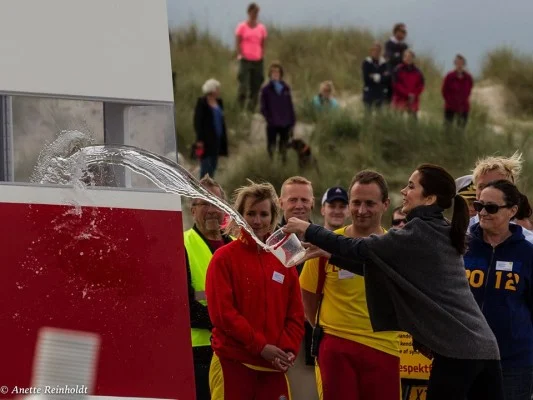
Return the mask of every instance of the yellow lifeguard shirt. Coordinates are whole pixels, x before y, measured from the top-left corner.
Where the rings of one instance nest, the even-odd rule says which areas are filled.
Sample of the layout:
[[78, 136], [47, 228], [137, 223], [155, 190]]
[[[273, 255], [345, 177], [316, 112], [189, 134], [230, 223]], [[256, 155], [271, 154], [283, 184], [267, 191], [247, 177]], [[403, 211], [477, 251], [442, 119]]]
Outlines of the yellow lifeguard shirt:
[[[399, 356], [399, 341], [398, 332], [374, 332], [371, 325], [366, 299], [364, 278], [330, 264], [329, 261], [326, 265], [326, 276], [323, 291], [324, 295], [320, 311], [319, 322], [325, 333], [359, 343], [395, 356]], [[300, 285], [302, 289], [317, 294], [319, 277], [319, 257], [306, 262], [300, 277]], [[347, 227], [335, 230], [335, 233], [345, 235]]]

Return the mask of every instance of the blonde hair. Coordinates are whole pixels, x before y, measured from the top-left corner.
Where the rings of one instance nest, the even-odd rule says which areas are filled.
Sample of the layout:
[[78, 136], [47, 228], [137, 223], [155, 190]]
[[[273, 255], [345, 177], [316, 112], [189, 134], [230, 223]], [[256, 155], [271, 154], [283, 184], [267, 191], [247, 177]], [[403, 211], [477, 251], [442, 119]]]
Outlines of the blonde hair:
[[[279, 200], [275, 189], [269, 182], [261, 183], [255, 183], [249, 179], [249, 185], [238, 188], [234, 193], [234, 209], [242, 215], [246, 211], [244, 209], [247, 199], [251, 197], [255, 199], [252, 205], [254, 205], [265, 200], [269, 200], [271, 204], [271, 224], [270, 229], [272, 233], [275, 229], [281, 214], [281, 210], [279, 206]], [[231, 234], [236, 234], [239, 229], [237, 223], [233, 220], [231, 220], [226, 229], [226, 233]]]
[[372, 47], [371, 45], [371, 50], [375, 48], [379, 48], [380, 52], [382, 50], [382, 46], [380, 42], [373, 42]]
[[414, 51], [410, 49], [406, 49], [403, 56], [405, 56], [407, 54], [411, 54], [412, 58], [415, 59], [416, 57], [416, 55]]
[[300, 176], [294, 176], [289, 178], [284, 181], [281, 187], [280, 194], [282, 198], [283, 196], [284, 190], [286, 186], [295, 184], [306, 185], [310, 186], [312, 192], [312, 182], [307, 179], [307, 178]]
[[475, 185], [481, 175], [491, 171], [497, 171], [508, 178], [512, 183], [516, 183], [521, 173], [523, 159], [522, 154], [517, 151], [510, 157], [501, 157], [491, 156], [478, 160], [473, 171], [473, 180]]
[[319, 87], [319, 91], [322, 92], [324, 89], [329, 88], [331, 91], [332, 94], [334, 91], [334, 86], [332, 81], [331, 80], [327, 80], [322, 82]]

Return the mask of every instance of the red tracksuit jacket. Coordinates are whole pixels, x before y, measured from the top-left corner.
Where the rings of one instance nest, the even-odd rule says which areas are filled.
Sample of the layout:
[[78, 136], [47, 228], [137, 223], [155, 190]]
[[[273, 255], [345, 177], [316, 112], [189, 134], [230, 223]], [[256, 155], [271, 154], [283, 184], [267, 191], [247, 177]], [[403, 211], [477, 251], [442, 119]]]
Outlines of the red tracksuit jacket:
[[452, 71], [447, 74], [443, 82], [442, 89], [442, 95], [445, 101], [445, 110], [460, 113], [468, 112], [470, 108], [469, 99], [473, 85], [473, 80], [471, 75], [465, 71], [462, 78], [459, 77], [456, 71]]
[[[419, 111], [419, 98], [424, 89], [425, 83], [424, 77], [421, 71], [414, 65], [400, 64], [395, 70], [393, 76], [393, 93], [392, 104], [394, 108], [402, 110], [415, 111]], [[414, 94], [415, 98], [411, 105], [408, 104], [408, 94]]]
[[208, 268], [206, 282], [206, 293], [210, 318], [214, 327], [212, 331], [212, 347], [217, 356], [261, 367], [272, 368], [271, 364], [262, 358], [260, 354], [266, 344], [272, 344], [285, 351], [289, 351], [297, 355], [304, 332], [304, 314], [298, 276], [296, 268], [286, 269], [274, 255], [259, 248], [247, 233], [241, 233], [238, 239], [215, 251]]

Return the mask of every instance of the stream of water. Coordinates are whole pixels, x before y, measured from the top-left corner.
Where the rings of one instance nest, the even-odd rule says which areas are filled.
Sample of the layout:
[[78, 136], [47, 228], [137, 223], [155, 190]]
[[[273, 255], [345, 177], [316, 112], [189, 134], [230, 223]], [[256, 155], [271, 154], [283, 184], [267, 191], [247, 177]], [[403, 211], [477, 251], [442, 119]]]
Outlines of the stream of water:
[[95, 145], [89, 136], [78, 131], [63, 131], [53, 143], [45, 147], [40, 156], [32, 178], [32, 182], [43, 184], [57, 184], [72, 185], [79, 190], [87, 185], [94, 184], [95, 172], [101, 170], [106, 166], [113, 165], [125, 167], [147, 178], [165, 192], [173, 193], [190, 198], [198, 198], [210, 203], [227, 213], [237, 224], [249, 233], [259, 246], [268, 251], [268, 248], [255, 234], [244, 218], [225, 201], [214, 195], [202, 186], [197, 179], [181, 166], [173, 161], [148, 151], [131, 146], [119, 145]]

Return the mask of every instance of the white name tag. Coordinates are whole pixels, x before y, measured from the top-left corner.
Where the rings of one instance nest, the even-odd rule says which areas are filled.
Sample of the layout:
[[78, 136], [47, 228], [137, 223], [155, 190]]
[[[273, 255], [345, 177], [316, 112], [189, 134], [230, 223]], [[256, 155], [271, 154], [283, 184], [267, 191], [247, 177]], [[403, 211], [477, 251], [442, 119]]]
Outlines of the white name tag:
[[338, 279], [341, 280], [346, 279], [350, 279], [354, 277], [355, 275], [355, 274], [349, 271], [340, 269], [338, 273]]
[[272, 281], [273, 280], [281, 284], [283, 284], [284, 280], [284, 275], [276, 271], [275, 270], [272, 277]]
[[512, 271], [513, 269], [513, 262], [505, 261], [497, 261], [496, 266], [496, 270], [503, 271]]

